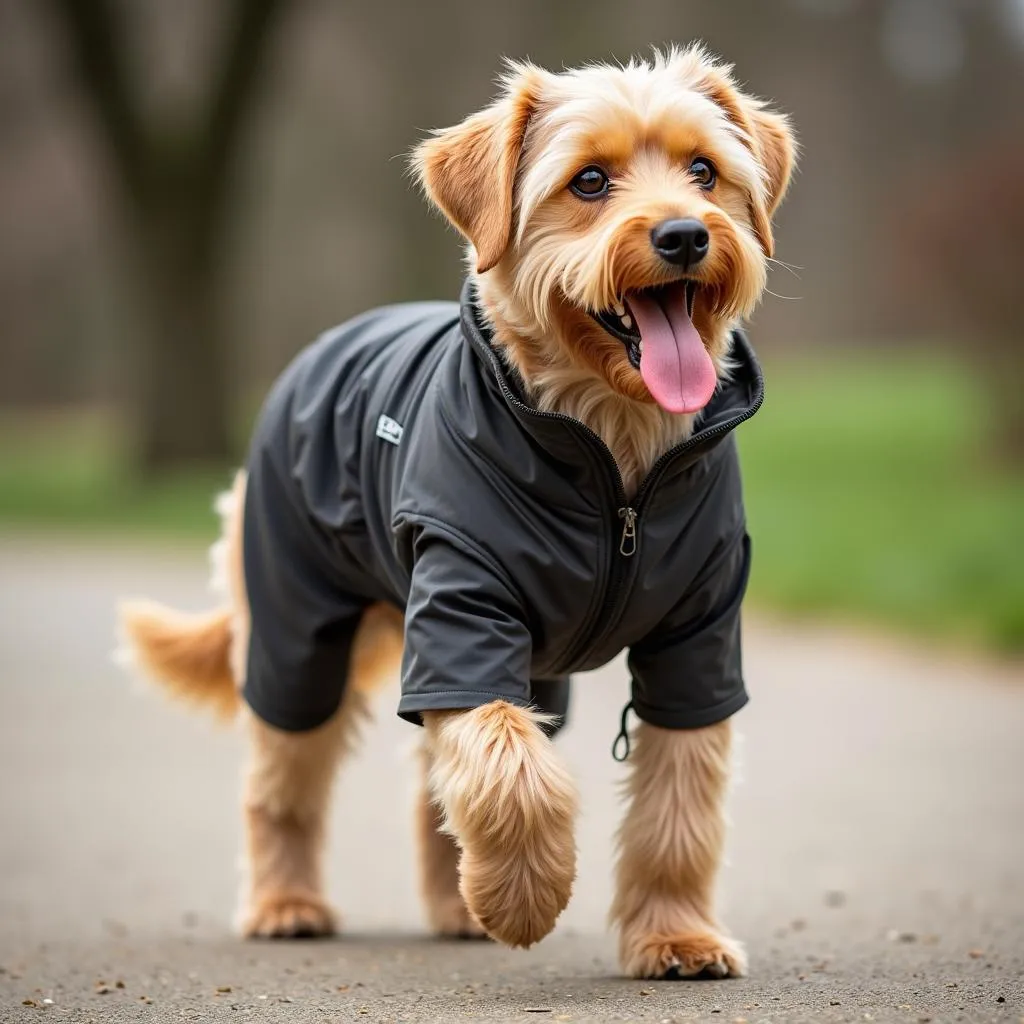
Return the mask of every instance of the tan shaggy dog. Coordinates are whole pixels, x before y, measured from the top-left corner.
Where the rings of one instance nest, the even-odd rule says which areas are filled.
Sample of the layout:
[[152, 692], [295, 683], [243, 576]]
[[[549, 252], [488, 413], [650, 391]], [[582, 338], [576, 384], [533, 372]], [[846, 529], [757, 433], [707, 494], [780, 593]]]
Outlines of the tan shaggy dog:
[[[506, 362], [515, 368], [534, 407], [574, 417], [600, 436], [615, 457], [626, 495], [633, 495], [658, 457], [690, 434], [700, 406], [729, 371], [732, 330], [759, 302], [773, 250], [771, 218], [787, 187], [795, 154], [788, 121], [738, 89], [728, 69], [695, 46], [618, 66], [596, 65], [556, 74], [525, 64], [510, 64], [496, 103], [420, 144], [412, 164], [427, 196], [465, 237], [480, 305]], [[536, 711], [499, 700], [470, 710], [427, 711], [418, 827], [423, 894], [431, 926], [442, 936], [487, 934], [510, 945], [527, 946], [547, 935], [569, 899], [575, 872], [576, 789]], [[622, 966], [633, 977], [741, 975], [745, 953], [716, 920], [713, 892], [724, 839], [723, 802], [729, 779], [731, 728], [728, 720], [703, 728], [665, 729], [641, 722], [633, 734], [627, 813], [620, 831], [612, 919], [619, 929]], [[393, 672], [403, 644], [402, 613], [379, 603], [366, 612], [353, 650], [349, 685], [340, 708], [327, 724], [303, 733], [278, 730], [247, 713], [252, 755], [245, 791], [247, 886], [241, 928], [247, 936], [328, 934], [336, 926], [322, 887], [324, 824], [333, 777], [367, 715], [367, 697], [379, 678]], [[250, 629], [240, 523], [246, 480], [242, 473], [220, 504], [225, 534], [215, 556], [226, 601], [223, 610], [193, 618], [144, 602], [124, 606], [123, 623], [137, 664], [177, 696], [230, 716], [238, 709]], [[685, 281], [694, 324], [715, 374], [696, 381], [697, 400], [662, 401], [624, 342], [644, 289]], [[700, 222], [703, 259], [684, 274], [652, 248], [652, 229], [672, 218]], [[596, 309], [616, 311], [618, 337], [591, 314]]]

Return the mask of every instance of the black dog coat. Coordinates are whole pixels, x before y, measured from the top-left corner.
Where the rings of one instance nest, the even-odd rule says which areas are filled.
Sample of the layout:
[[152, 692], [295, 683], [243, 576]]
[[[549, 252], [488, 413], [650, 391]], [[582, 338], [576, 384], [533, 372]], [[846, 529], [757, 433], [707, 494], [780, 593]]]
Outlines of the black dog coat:
[[386, 601], [405, 612], [405, 647], [399, 715], [417, 723], [424, 710], [473, 708], [498, 699], [566, 714], [569, 674], [598, 667], [628, 647], [633, 709], [641, 719], [665, 728], [697, 728], [725, 719], [744, 705], [739, 623], [750, 560], [733, 427], [757, 412], [764, 386], [755, 357], [742, 333], [734, 335], [732, 379], [718, 389], [691, 438], [657, 460], [634, 497], [627, 499], [612, 454], [593, 432], [568, 416], [540, 412], [527, 405], [521, 386], [493, 349], [468, 283], [460, 303], [413, 303], [371, 311], [329, 332], [300, 354], [276, 383], [259, 418], [249, 461], [244, 520], [244, 568], [253, 623], [244, 694], [257, 716], [284, 730], [308, 730], [325, 722], [337, 709], [344, 689], [352, 640], [363, 610], [372, 602]]

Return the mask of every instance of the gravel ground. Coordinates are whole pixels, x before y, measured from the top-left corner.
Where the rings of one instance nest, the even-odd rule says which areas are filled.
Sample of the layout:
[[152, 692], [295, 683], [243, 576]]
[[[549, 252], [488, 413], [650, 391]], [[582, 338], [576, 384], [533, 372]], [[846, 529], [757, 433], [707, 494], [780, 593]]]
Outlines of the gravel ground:
[[551, 937], [526, 954], [483, 944], [438, 943], [426, 937], [415, 891], [410, 835], [413, 730], [393, 716], [394, 691], [380, 694], [378, 721], [342, 781], [336, 802], [330, 863], [330, 888], [346, 920], [339, 940], [282, 944], [242, 943], [229, 932], [236, 886], [240, 738], [167, 706], [124, 678], [109, 662], [113, 602], [118, 595], [142, 593], [197, 608], [205, 602], [203, 553], [191, 548], [147, 548], [6, 537], [0, 551], [0, 1021], [147, 1021], [639, 1021], [1024, 1020], [1024, 670], [857, 636], [754, 619], [747, 629], [748, 680], [754, 701], [740, 716], [742, 770], [731, 801], [734, 825], [722, 888], [723, 916], [751, 953], [751, 977], [731, 982], [636, 982], [618, 976], [613, 941], [605, 927], [619, 768], [608, 755], [627, 687], [620, 662], [578, 681], [572, 724], [561, 741], [583, 789], [580, 874], [574, 900]]

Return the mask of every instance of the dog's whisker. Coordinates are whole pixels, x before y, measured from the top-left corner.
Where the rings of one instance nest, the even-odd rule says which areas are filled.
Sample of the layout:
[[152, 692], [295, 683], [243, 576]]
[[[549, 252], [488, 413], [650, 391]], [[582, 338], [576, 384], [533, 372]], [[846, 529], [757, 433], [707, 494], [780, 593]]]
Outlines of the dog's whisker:
[[777, 259], [769, 257], [766, 261], [768, 263], [786, 270], [799, 280], [800, 278], [798, 271], [803, 270], [804, 268], [786, 263]]

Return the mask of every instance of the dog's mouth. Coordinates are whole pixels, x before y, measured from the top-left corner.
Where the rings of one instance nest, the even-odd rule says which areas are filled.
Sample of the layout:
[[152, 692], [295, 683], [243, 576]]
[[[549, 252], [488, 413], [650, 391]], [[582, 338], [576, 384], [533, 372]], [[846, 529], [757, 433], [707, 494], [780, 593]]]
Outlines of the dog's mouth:
[[634, 369], [638, 370], [654, 400], [663, 408], [672, 413], [695, 413], [709, 403], [718, 382], [715, 367], [691, 318], [698, 285], [695, 281], [683, 280], [666, 285], [628, 292], [610, 308], [590, 314], [609, 333], [625, 345], [627, 358]]

